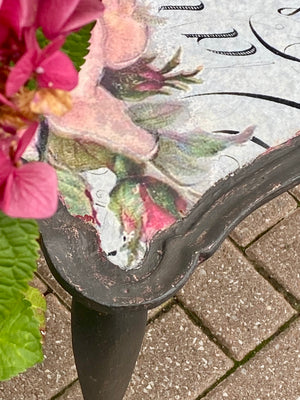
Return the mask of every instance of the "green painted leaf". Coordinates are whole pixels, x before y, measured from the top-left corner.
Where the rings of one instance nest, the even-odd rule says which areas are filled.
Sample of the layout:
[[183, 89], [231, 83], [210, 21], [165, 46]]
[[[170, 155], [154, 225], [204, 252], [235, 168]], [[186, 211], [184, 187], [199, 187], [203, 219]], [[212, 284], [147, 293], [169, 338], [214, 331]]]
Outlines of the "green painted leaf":
[[155, 203], [164, 209], [170, 212], [174, 217], [179, 218], [181, 216], [177, 208], [176, 204], [176, 200], [178, 200], [178, 194], [171, 187], [166, 184], [162, 182], [156, 181], [158, 182], [147, 183], [147, 190], [150, 196]]
[[85, 195], [86, 187], [83, 180], [80, 176], [67, 170], [57, 170], [58, 182], [59, 190], [63, 197], [65, 203], [69, 211], [73, 215], [82, 215], [80, 216], [88, 215], [92, 215], [92, 210], [90, 202], [87, 196]]
[[116, 156], [116, 158], [115, 163], [113, 167], [113, 171], [116, 175], [119, 181], [120, 180], [129, 177], [139, 176], [143, 175], [144, 166], [143, 164], [139, 164], [132, 160], [120, 154]]
[[51, 134], [49, 137], [46, 158], [49, 163], [57, 167], [63, 167], [65, 166], [69, 169], [80, 172], [81, 171], [96, 169], [103, 167], [110, 167], [113, 165], [115, 158], [115, 154], [112, 153], [104, 147], [93, 143], [82, 143], [71, 139], [65, 138]]
[[0, 212], [0, 380], [5, 380], [27, 369], [43, 359], [39, 323], [35, 316], [34, 310], [31, 305], [30, 301], [26, 300], [24, 294], [28, 292], [29, 288], [28, 282], [32, 280], [33, 274], [36, 268], [36, 260], [38, 256], [38, 247], [37, 239], [39, 236], [38, 227], [35, 221], [24, 219], [16, 219], [10, 218]]
[[160, 70], [161, 74], [164, 74], [170, 72], [180, 64], [181, 52], [182, 52], [180, 47], [174, 55], [170, 61]]
[[146, 130], [155, 130], [159, 129], [164, 128], [173, 123], [183, 111], [182, 105], [175, 103], [147, 103], [135, 105], [129, 108], [128, 111], [130, 117], [135, 124], [141, 127]]
[[128, 233], [132, 232], [134, 233], [129, 242], [127, 247], [131, 250], [132, 253], [129, 264], [133, 260], [131, 260], [138, 251], [140, 244], [140, 239], [142, 227], [142, 218], [144, 211], [144, 205], [139, 192], [139, 183], [133, 180], [124, 180], [115, 187], [111, 193], [109, 207], [115, 214], [123, 226], [124, 230]]
[[67, 38], [62, 48], [62, 49], [70, 58], [73, 62], [77, 70], [80, 70], [81, 65], [84, 63], [84, 58], [88, 53], [89, 40], [91, 35], [91, 31], [94, 25], [94, 22], [85, 26], [78, 31], [70, 34]]
[[113, 211], [121, 222], [122, 224], [124, 221], [124, 213], [134, 221], [136, 225], [137, 229], [141, 227], [141, 218], [144, 211], [143, 201], [140, 196], [139, 189], [139, 185], [136, 181], [132, 180], [125, 180], [116, 186], [111, 193], [110, 198], [109, 208]]
[[178, 183], [184, 185], [188, 185], [196, 183], [201, 175], [201, 171], [206, 171], [209, 162], [205, 158], [213, 156], [223, 149], [227, 147], [228, 143], [224, 141], [215, 139], [207, 135], [199, 133], [193, 133], [188, 136], [182, 137], [178, 134], [178, 138], [176, 139], [161, 136], [159, 143], [159, 151], [157, 156], [152, 162], [162, 171], [173, 179]]

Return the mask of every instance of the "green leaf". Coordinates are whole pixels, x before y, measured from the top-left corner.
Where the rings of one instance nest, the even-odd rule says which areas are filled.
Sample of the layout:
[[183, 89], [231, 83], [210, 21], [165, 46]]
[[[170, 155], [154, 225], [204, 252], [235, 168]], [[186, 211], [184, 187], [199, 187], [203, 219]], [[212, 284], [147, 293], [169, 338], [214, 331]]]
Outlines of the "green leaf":
[[28, 282], [32, 280], [33, 274], [36, 268], [36, 260], [38, 256], [38, 247], [37, 239], [39, 236], [38, 227], [35, 221], [24, 219], [16, 219], [10, 218], [0, 212], [0, 380], [5, 380], [27, 369], [43, 359], [41, 343], [41, 336], [39, 328], [39, 322], [36, 318], [30, 302], [25, 298], [24, 294], [28, 293], [29, 287]]
[[80, 216], [88, 215], [92, 215], [92, 210], [90, 202], [87, 196], [85, 195], [86, 187], [82, 178], [74, 173], [70, 171], [66, 170], [57, 170], [58, 182], [59, 190], [63, 197], [65, 203], [69, 210], [72, 215], [82, 215]]
[[38, 289], [33, 287], [29, 286], [28, 290], [25, 293], [25, 298], [31, 303], [31, 307], [35, 317], [39, 324], [39, 330], [43, 329], [44, 331], [46, 324], [45, 318], [46, 306], [46, 302], [45, 298], [40, 292]]
[[137, 125], [141, 127], [146, 130], [155, 130], [160, 129], [166, 127], [174, 122], [177, 118], [182, 113], [183, 109], [182, 105], [175, 103], [170, 103], [149, 103], [134, 105], [128, 109], [128, 113], [133, 122]]
[[91, 31], [95, 23], [94, 22], [85, 26], [78, 31], [70, 34], [67, 38], [62, 48], [62, 49], [70, 58], [74, 64], [76, 69], [80, 70], [81, 65], [85, 62], [84, 57], [88, 54], [89, 40], [91, 35]]
[[39, 328], [39, 323], [34, 314], [30, 302], [18, 295], [10, 305], [5, 316], [2, 315], [0, 333], [0, 380], [6, 380], [26, 370], [26, 369], [43, 360], [41, 340], [41, 336]]
[[38, 28], [36, 31], [36, 38], [39, 45], [42, 49], [47, 46], [50, 42], [49, 39], [47, 39], [43, 33], [42, 28]]
[[[78, 31], [74, 32], [67, 36], [66, 40], [61, 50], [68, 55], [72, 61], [76, 69], [79, 71], [81, 66], [84, 62], [84, 57], [88, 54], [89, 40], [91, 35], [91, 31], [94, 25], [94, 22], [85, 26]], [[44, 35], [40, 27], [36, 32], [37, 41], [42, 49], [50, 42]]]
[[110, 167], [114, 164], [115, 155], [104, 147], [93, 143], [85, 143], [62, 137], [51, 134], [48, 141], [48, 146], [46, 158], [49, 163], [57, 167], [66, 167], [71, 170], [80, 172], [81, 171], [96, 169], [103, 167]]

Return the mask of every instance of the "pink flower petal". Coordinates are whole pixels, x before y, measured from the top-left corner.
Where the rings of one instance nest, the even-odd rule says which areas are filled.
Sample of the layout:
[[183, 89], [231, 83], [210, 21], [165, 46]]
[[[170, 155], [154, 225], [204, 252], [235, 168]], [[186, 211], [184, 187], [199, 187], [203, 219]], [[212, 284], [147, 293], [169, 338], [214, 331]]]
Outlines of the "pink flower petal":
[[13, 168], [11, 161], [7, 154], [0, 150], [0, 186], [6, 180], [8, 176], [11, 172]]
[[36, 122], [34, 122], [30, 124], [30, 125], [25, 132], [24, 132], [19, 140], [16, 152], [15, 151], [14, 159], [15, 161], [19, 159], [21, 159], [20, 158], [32, 140], [38, 127], [38, 123]]
[[49, 44], [43, 49], [39, 58], [39, 63], [43, 61], [54, 54], [56, 52], [61, 49], [65, 41], [65, 37], [63, 36], [59, 36]]
[[47, 38], [52, 39], [61, 34], [65, 35], [80, 28], [90, 22], [97, 19], [103, 9], [103, 5], [101, 0], [51, 0], [53, 1], [45, 0], [39, 0], [38, 20], [43, 29], [43, 31]]
[[24, 54], [12, 69], [10, 73], [6, 82], [6, 86], [5, 88], [7, 97], [10, 97], [17, 93], [20, 88], [24, 85], [31, 76], [34, 69], [33, 61], [34, 61], [35, 50], [30, 50]]
[[43, 31], [47, 38], [51, 39], [60, 34], [64, 24], [70, 17], [74, 11], [78, 4], [80, 0], [39, 0], [38, 17], [37, 15], [38, 24], [42, 27]]
[[37, 79], [38, 83], [40, 87], [46, 87], [65, 90], [68, 91], [74, 89], [78, 82], [78, 74], [72, 62], [67, 55], [60, 51], [56, 51], [55, 53], [40, 63], [39, 67], [43, 70], [43, 73], [38, 74]]
[[21, 9], [21, 5], [19, 0], [3, 0], [1, 4], [1, 17], [5, 20], [7, 24], [13, 28], [17, 33], [19, 36], [20, 32], [20, 25]]
[[12, 217], [21, 218], [47, 218], [51, 216], [56, 212], [58, 199], [57, 190], [57, 179], [55, 171], [52, 167], [47, 164], [38, 162], [34, 162], [23, 165], [21, 168], [14, 168], [14, 170], [10, 175], [5, 186], [2, 202], [0, 202], [0, 207], [4, 213]]
[[100, 15], [104, 8], [103, 4], [102, 4], [101, 0], [81, 0], [75, 10], [71, 17], [65, 22], [64, 29], [64, 34], [72, 32], [97, 19]]

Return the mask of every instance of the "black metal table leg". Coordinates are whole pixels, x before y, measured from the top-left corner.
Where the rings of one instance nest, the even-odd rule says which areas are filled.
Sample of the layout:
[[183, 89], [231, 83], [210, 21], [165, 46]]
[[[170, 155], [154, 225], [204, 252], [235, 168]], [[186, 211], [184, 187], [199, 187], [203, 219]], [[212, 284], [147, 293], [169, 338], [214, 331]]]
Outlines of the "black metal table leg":
[[143, 309], [138, 311], [124, 311], [111, 314], [102, 314], [87, 307], [73, 299], [72, 308], [72, 329], [73, 347], [76, 365], [83, 394], [85, 400], [121, 400], [124, 395], [132, 374], [137, 359], [144, 335], [147, 318], [147, 311]]

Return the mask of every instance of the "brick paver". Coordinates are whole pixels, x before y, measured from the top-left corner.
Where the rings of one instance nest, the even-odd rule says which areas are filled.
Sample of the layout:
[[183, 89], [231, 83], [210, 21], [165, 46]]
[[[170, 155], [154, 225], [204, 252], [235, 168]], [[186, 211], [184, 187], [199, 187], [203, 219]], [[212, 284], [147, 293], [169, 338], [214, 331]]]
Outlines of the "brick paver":
[[77, 380], [75, 383], [65, 390], [65, 391], [61, 396], [57, 397], [57, 400], [83, 400], [83, 397], [79, 382]]
[[0, 383], [0, 400], [48, 400], [54, 395], [59, 392], [67, 385], [76, 379], [77, 375], [74, 363], [71, 345], [70, 318], [70, 313], [62, 306], [54, 295], [50, 294], [46, 296], [48, 310], [46, 318], [47, 324], [47, 332], [44, 347], [44, 362], [35, 366], [24, 373], [8, 381]]
[[300, 202], [300, 185], [299, 185], [297, 186], [291, 190], [290, 191]]
[[36, 288], [43, 294], [45, 294], [47, 292], [48, 288], [37, 276], [34, 276], [33, 280], [30, 283], [30, 285]]
[[282, 296], [276, 292], [270, 284], [258, 274], [254, 268], [236, 248], [232, 243], [226, 240], [220, 250], [210, 259], [201, 265], [180, 293], [179, 297], [190, 309], [194, 311], [215, 336], [226, 346], [237, 360], [241, 360], [248, 352], [252, 350], [262, 341], [266, 339], [291, 317], [295, 312]]
[[129, 387], [124, 400], [139, 400], [143, 399], [166, 400], [185, 400], [194, 399], [205, 389], [232, 367], [232, 361], [225, 356], [214, 343], [210, 341], [200, 328], [193, 324], [179, 307], [175, 306], [167, 313], [156, 320], [148, 326], [139, 358]]
[[279, 221], [287, 216], [294, 211], [297, 207], [297, 203], [288, 193], [284, 193], [284, 194], [274, 199], [268, 203], [258, 209], [251, 214], [241, 222], [238, 226], [231, 234], [231, 236], [239, 245], [244, 247], [255, 239], [259, 235], [274, 225]]
[[298, 400], [300, 397], [300, 318], [291, 325], [287, 331], [281, 334], [276, 338], [244, 365], [239, 368], [221, 384], [204, 398], [204, 400]]
[[[292, 296], [283, 297], [274, 287], [278, 287], [276, 281], [296, 297], [300, 298], [299, 270], [300, 266], [300, 209], [293, 211], [297, 203], [287, 193], [260, 209], [238, 227], [232, 236], [239, 245], [245, 246], [267, 229], [276, 224], [271, 230], [261, 236], [246, 250], [246, 258], [229, 239], [211, 259], [199, 266], [187, 284], [178, 296], [179, 302], [173, 299], [149, 313], [150, 322], [147, 327], [146, 335], [133, 377], [124, 400], [251, 400], [300, 400], [300, 317], [289, 303], [296, 304]], [[70, 314], [67, 308], [71, 303], [71, 297], [56, 283], [42, 257], [39, 263], [39, 278], [34, 278], [33, 285], [47, 294], [48, 312], [44, 362], [8, 382], [0, 382], [0, 400], [83, 400], [75, 368], [71, 347]], [[243, 359], [241, 366], [235, 370], [232, 361], [221, 349], [222, 344], [225, 352], [240, 360], [247, 354], [250, 359]], [[300, 202], [300, 185], [291, 192]], [[275, 332], [275, 337], [266, 345], [263, 341]], [[268, 274], [272, 276], [274, 288], [266, 279]], [[49, 291], [53, 291], [65, 304], [60, 303]], [[219, 346], [207, 337], [213, 335]], [[282, 327], [285, 332], [277, 334]], [[254, 349], [258, 350], [256, 354], [250, 352]], [[220, 378], [221, 382], [212, 389]], [[284, 221], [277, 223], [284, 216]], [[291, 316], [295, 321], [290, 323]]]
[[43, 255], [41, 254], [39, 259], [38, 262], [38, 268], [37, 273], [47, 284], [56, 295], [69, 307], [71, 307], [72, 299], [72, 298], [60, 285], [53, 276], [47, 264]]
[[299, 209], [276, 226], [270, 231], [247, 249], [247, 255], [254, 260], [291, 293], [300, 300], [300, 253], [299, 249], [300, 245], [300, 209]]

